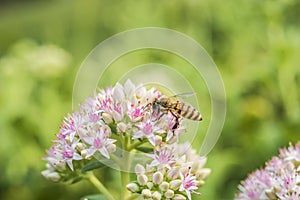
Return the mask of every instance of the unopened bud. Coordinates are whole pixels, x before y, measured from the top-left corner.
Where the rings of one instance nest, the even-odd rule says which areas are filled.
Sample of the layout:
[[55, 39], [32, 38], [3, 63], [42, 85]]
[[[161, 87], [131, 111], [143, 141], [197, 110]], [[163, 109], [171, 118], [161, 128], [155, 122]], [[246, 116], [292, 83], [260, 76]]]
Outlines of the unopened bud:
[[127, 125], [125, 123], [121, 122], [117, 124], [117, 131], [122, 133], [126, 132], [127, 128]]
[[145, 169], [144, 166], [140, 165], [142, 164], [137, 164], [135, 167], [135, 172], [137, 175], [144, 174], [145, 173]]
[[116, 150], [116, 145], [114, 144], [109, 144], [107, 147], [107, 151], [110, 153], [117, 151]]
[[191, 168], [192, 166], [192, 171], [197, 171], [202, 168], [203, 168], [203, 167], [206, 163], [207, 162], [207, 158], [205, 157], [200, 157], [200, 158], [195, 160], [192, 165]]
[[157, 191], [155, 191], [152, 195], [152, 199], [155, 200], [161, 200], [161, 195], [162, 197], [161, 193], [160, 193]]
[[139, 186], [135, 183], [130, 183], [126, 185], [126, 188], [130, 191], [134, 193], [138, 191], [139, 191]]
[[202, 168], [204, 169], [200, 169], [197, 173], [198, 177], [201, 179], [206, 179], [211, 173], [211, 169], [207, 168]]
[[265, 191], [266, 196], [270, 199], [276, 199], [277, 196], [273, 190], [267, 189]]
[[186, 197], [180, 194], [175, 194], [174, 198], [172, 199], [175, 200], [186, 200]]
[[205, 183], [205, 181], [203, 180], [199, 180], [197, 184], [198, 187], [203, 186]]
[[174, 191], [169, 189], [165, 192], [164, 196], [169, 199], [173, 197], [174, 197]]
[[174, 167], [170, 169], [167, 174], [167, 177], [172, 180], [177, 179], [179, 177], [180, 169], [179, 167]]
[[163, 174], [160, 172], [155, 172], [152, 177], [152, 180], [154, 184], [160, 184], [163, 180]]
[[110, 114], [106, 113], [102, 113], [102, 117], [103, 121], [107, 124], [109, 124], [113, 122], [112, 117]]
[[142, 193], [142, 197], [147, 198], [151, 198], [152, 194], [151, 196], [151, 191], [148, 189], [143, 189], [141, 195]]
[[149, 190], [150, 189], [151, 190], [153, 186], [153, 183], [151, 182], [147, 182], [147, 184], [146, 184]]
[[137, 176], [137, 180], [140, 185], [146, 185], [146, 184], [148, 181], [148, 177], [146, 175], [142, 174]]
[[87, 157], [88, 151], [85, 149], [80, 152], [80, 153], [83, 159], [84, 158], [85, 159]]
[[42, 171], [42, 175], [49, 180], [54, 181], [52, 182], [56, 182], [59, 181], [60, 177], [60, 175], [56, 172], [55, 172], [48, 170], [44, 170], [46, 171]]
[[70, 136], [66, 136], [65, 139], [66, 142], [70, 143], [71, 141], [70, 140]]
[[78, 142], [76, 146], [79, 151], [81, 151], [85, 149], [84, 144], [80, 142], [79, 143]]
[[182, 183], [182, 181], [178, 179], [176, 180], [174, 180], [170, 182], [170, 188], [174, 190], [178, 190], [180, 186]]
[[163, 191], [167, 191], [169, 188], [169, 183], [167, 182], [162, 182], [159, 186], [160, 190]]
[[162, 141], [162, 137], [158, 135], [155, 135], [154, 141], [155, 145], [157, 145], [161, 144]]

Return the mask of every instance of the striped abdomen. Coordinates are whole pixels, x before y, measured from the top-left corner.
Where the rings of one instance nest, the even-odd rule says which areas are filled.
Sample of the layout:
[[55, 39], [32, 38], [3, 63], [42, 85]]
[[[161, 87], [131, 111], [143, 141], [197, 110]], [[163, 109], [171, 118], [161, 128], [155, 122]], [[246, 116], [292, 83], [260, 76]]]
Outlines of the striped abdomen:
[[183, 117], [192, 120], [200, 121], [202, 120], [202, 116], [201, 115], [196, 109], [189, 105], [181, 102], [176, 101], [178, 102], [173, 104], [172, 103], [172, 108], [174, 111], [174, 112]]

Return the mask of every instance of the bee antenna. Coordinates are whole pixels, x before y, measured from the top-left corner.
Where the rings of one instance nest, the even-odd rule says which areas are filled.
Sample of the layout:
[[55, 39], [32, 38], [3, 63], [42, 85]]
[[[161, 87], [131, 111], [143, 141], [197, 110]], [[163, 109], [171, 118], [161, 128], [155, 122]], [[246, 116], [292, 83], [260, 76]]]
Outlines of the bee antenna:
[[144, 109], [151, 105], [153, 103], [151, 102], [147, 104], [144, 106]]

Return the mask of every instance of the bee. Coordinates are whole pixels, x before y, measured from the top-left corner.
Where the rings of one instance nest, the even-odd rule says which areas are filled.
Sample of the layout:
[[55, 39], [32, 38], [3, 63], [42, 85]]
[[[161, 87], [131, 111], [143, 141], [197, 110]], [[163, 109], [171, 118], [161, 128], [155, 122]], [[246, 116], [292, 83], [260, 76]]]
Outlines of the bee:
[[170, 97], [155, 98], [153, 102], [151, 103], [153, 112], [157, 113], [157, 114], [161, 113], [158, 119], [160, 119], [163, 115], [168, 113], [169, 111], [175, 118], [175, 123], [173, 127], [172, 128], [174, 131], [179, 125], [179, 118], [182, 117], [188, 119], [197, 121], [201, 121], [202, 117], [199, 111], [194, 108], [190, 105], [186, 103], [180, 101], [175, 98], [178, 96], [187, 96], [195, 93], [186, 93], [188, 94], [183, 94], [177, 95]]

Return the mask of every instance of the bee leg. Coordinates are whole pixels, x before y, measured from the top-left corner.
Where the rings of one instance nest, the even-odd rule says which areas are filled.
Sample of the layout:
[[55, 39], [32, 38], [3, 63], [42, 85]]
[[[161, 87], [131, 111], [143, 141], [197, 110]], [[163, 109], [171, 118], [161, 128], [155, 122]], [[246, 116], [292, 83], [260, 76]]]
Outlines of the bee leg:
[[173, 136], [175, 136], [175, 131], [179, 126], [179, 117], [175, 114], [172, 112], [171, 113], [175, 118], [175, 123], [172, 128]]
[[157, 120], [161, 120], [159, 119], [166, 113], [162, 113], [158, 118]]
[[157, 121], [160, 120], [162, 116], [168, 113], [168, 110], [166, 109], [159, 109], [161, 110], [158, 110], [162, 112], [158, 118], [153, 121]]
[[172, 128], [173, 130], [173, 131], [178, 128], [179, 124], [178, 118], [176, 118], [175, 123]]

